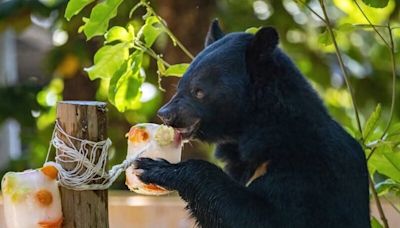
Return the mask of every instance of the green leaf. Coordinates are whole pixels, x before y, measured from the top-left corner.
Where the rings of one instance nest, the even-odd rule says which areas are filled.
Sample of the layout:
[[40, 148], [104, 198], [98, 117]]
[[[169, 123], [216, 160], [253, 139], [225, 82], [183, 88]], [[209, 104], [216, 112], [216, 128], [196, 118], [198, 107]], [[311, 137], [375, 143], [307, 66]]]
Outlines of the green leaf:
[[135, 51], [130, 57], [128, 61], [125, 61], [119, 70], [115, 72], [115, 73], [110, 81], [109, 90], [109, 99], [112, 104], [121, 112], [128, 110], [136, 109], [140, 107], [140, 88], [143, 82], [144, 78], [140, 76], [140, 71], [143, 55], [142, 51]]
[[391, 126], [388, 131], [387, 133], [389, 138], [390, 137], [391, 137], [395, 135], [400, 135], [400, 123], [396, 123], [392, 125]]
[[375, 128], [376, 127], [381, 115], [381, 104], [378, 104], [375, 109], [366, 122], [363, 131], [363, 135], [364, 141], [368, 141], [369, 136], [374, 132]]
[[64, 16], [69, 21], [72, 17], [73, 16], [79, 13], [83, 8], [95, 0], [70, 0], [67, 5]]
[[368, 163], [372, 167], [378, 172], [394, 180], [395, 181], [400, 182], [400, 153], [394, 152], [393, 149], [390, 144], [386, 143], [381, 143], [378, 147], [375, 152], [370, 158]]
[[245, 30], [245, 33], [256, 34], [261, 27], [251, 27]]
[[372, 217], [371, 224], [371, 228], [383, 228], [383, 224], [382, 226], [379, 221], [374, 217]]
[[[328, 46], [332, 44], [332, 41], [329, 33], [327, 30], [325, 31], [319, 35], [318, 40], [319, 43], [325, 46]], [[336, 34], [334, 31], [334, 36], [336, 36]]]
[[114, 74], [128, 58], [129, 52], [128, 44], [124, 43], [120, 43], [115, 45], [106, 45], [99, 49], [94, 57], [94, 65], [89, 68], [84, 69], [88, 72], [90, 80], [92, 80], [99, 78], [111, 78]]
[[375, 188], [377, 192], [380, 196], [383, 195], [387, 194], [389, 192], [399, 193], [400, 191], [400, 183], [398, 183], [391, 179], [386, 179], [386, 180], [376, 184], [375, 187]]
[[376, 8], [385, 8], [388, 4], [389, 0], [362, 0], [365, 4], [371, 7]]
[[106, 0], [98, 4], [93, 8], [89, 19], [85, 24], [83, 28], [83, 30], [88, 40], [95, 36], [99, 35], [103, 35], [107, 30], [109, 23], [110, 19], [111, 19], [116, 16], [119, 5], [121, 4], [123, 0]]
[[161, 23], [156, 16], [148, 16], [146, 19], [145, 23], [139, 31], [138, 36], [139, 37], [144, 36], [145, 46], [147, 47], [151, 47], [158, 37], [163, 31], [163, 29], [161, 25]]
[[133, 34], [129, 32], [124, 28], [120, 26], [113, 26], [105, 35], [105, 39], [106, 39], [105, 43], [109, 43], [115, 41], [123, 41], [128, 42], [133, 40], [135, 38], [130, 34]]
[[164, 73], [163, 75], [166, 76], [174, 76], [181, 77], [186, 71], [190, 64], [182, 63], [183, 64], [178, 64], [172, 65], [169, 67], [167, 69]]

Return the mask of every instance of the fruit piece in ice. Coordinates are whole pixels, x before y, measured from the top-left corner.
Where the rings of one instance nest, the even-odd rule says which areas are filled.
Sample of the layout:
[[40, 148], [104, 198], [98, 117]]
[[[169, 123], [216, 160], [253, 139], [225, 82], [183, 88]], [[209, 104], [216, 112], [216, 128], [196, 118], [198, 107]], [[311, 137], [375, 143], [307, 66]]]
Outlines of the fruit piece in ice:
[[57, 168], [51, 165], [47, 165], [40, 169], [41, 171], [42, 172], [51, 179], [56, 179], [58, 174], [58, 172]]
[[62, 217], [58, 219], [53, 221], [43, 221], [38, 223], [40, 228], [61, 228], [62, 222], [63, 222], [63, 218]]
[[35, 193], [36, 198], [42, 207], [43, 206], [48, 206], [53, 202], [53, 198], [52, 194], [48, 190], [42, 189]]
[[141, 127], [140, 127], [135, 126], [131, 128], [127, 135], [129, 140], [134, 143], [137, 144], [145, 142], [149, 140], [149, 134], [145, 128]]
[[154, 137], [154, 138], [156, 141], [160, 146], [164, 146], [168, 145], [174, 141], [175, 137], [175, 133], [174, 128], [163, 125], [161, 125], [156, 131]]

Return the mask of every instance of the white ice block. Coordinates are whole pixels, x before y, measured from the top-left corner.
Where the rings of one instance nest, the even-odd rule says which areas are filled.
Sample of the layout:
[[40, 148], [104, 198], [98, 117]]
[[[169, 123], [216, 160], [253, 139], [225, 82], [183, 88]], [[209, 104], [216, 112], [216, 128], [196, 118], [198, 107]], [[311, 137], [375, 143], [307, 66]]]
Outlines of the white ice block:
[[2, 178], [2, 189], [6, 222], [8, 228], [61, 228], [61, 226], [63, 219], [60, 195], [56, 179], [57, 177], [57, 169], [51, 165], [45, 165], [43, 168], [35, 170], [27, 170], [23, 172], [9, 172]]
[[[180, 134], [174, 129], [168, 126], [149, 123], [142, 123], [132, 127], [127, 135], [128, 139], [128, 149], [127, 158], [137, 157], [162, 158], [172, 163], [176, 163], [180, 162], [181, 158], [182, 140]], [[154, 195], [162, 195], [171, 192], [159, 186], [152, 184], [145, 184], [141, 182], [134, 172], [134, 168], [131, 166], [126, 171], [126, 184], [130, 190], [141, 194]]]

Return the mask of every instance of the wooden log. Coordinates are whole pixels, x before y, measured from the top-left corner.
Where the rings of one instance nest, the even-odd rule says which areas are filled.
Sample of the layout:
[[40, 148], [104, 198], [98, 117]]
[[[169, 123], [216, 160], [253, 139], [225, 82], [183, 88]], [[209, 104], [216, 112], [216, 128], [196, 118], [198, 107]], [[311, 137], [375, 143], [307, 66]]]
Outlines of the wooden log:
[[[89, 101], [63, 101], [58, 103], [57, 108], [57, 120], [66, 133], [77, 138], [90, 140], [95, 142], [107, 139], [107, 128], [106, 103]], [[109, 228], [108, 215], [108, 194], [107, 190], [86, 191], [76, 191], [61, 187], [60, 189], [62, 201], [62, 206], [64, 218], [63, 228]], [[65, 169], [70, 170], [75, 166], [73, 162], [68, 164], [61, 164]], [[79, 142], [74, 142], [77, 147], [79, 148]], [[57, 153], [62, 153], [62, 151], [57, 151]]]

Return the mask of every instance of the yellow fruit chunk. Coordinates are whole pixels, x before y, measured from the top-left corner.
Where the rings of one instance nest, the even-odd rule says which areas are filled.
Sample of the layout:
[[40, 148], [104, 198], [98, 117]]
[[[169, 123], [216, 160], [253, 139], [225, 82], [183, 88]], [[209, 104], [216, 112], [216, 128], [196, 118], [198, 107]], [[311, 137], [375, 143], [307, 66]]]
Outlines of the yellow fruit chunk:
[[163, 125], [161, 125], [157, 130], [154, 137], [157, 142], [160, 146], [165, 146], [171, 144], [174, 140], [175, 136], [175, 132], [173, 128]]
[[31, 189], [27, 188], [21, 188], [16, 190], [11, 194], [11, 198], [12, 202], [17, 203], [22, 201], [26, 199], [28, 193], [31, 192]]
[[40, 169], [41, 171], [42, 172], [51, 179], [56, 179], [58, 174], [58, 170], [53, 166], [50, 165], [46, 166]]
[[58, 219], [53, 221], [43, 221], [38, 223], [39, 225], [39, 227], [44, 228], [61, 228], [62, 222], [63, 222], [63, 218], [62, 217]]
[[41, 205], [44, 206], [49, 206], [53, 201], [52, 193], [47, 190], [43, 189], [41, 190], [39, 190], [36, 194], [36, 198]]
[[15, 190], [17, 185], [17, 181], [16, 176], [12, 173], [7, 173], [3, 178], [2, 187], [3, 185], [3, 193], [6, 194], [10, 194]]

